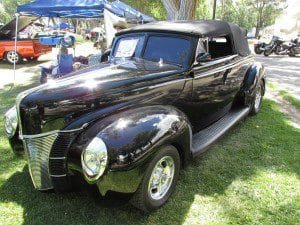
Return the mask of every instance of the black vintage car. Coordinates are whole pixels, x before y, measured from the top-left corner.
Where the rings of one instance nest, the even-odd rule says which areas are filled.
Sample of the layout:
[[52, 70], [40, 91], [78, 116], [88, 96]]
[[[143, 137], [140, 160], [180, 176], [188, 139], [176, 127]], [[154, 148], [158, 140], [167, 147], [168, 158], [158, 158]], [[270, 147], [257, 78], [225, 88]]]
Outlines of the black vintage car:
[[175, 188], [180, 169], [188, 164], [190, 159], [201, 154], [215, 141], [235, 124], [250, 114], [258, 114], [265, 90], [264, 68], [261, 64], [255, 63], [250, 53], [246, 37], [246, 31], [231, 23], [210, 20], [199, 21], [156, 22], [125, 30], [117, 34], [114, 40], [108, 62], [104, 62], [99, 66], [91, 67], [65, 78], [35, 88], [22, 93], [17, 97], [16, 104], [5, 116], [6, 130], [12, 147], [15, 153], [19, 154], [25, 151], [27, 156], [30, 174], [35, 188], [39, 190], [53, 189], [59, 192], [71, 190], [77, 177], [84, 177], [88, 184], [97, 186], [103, 196], [109, 191], [128, 193], [132, 193], [131, 204], [147, 212], [156, 209], [166, 202]]

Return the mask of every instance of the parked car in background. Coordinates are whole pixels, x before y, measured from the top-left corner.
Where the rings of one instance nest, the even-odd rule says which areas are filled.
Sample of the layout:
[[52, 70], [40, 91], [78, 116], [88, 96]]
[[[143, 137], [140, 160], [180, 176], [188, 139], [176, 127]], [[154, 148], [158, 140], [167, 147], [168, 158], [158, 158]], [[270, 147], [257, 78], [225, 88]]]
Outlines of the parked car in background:
[[26, 152], [31, 178], [35, 188], [39, 190], [53, 189], [60, 192], [71, 190], [76, 185], [74, 181], [82, 177], [86, 183], [96, 186], [103, 196], [109, 191], [128, 193], [132, 193], [131, 204], [148, 213], [162, 206], [170, 197], [175, 188], [179, 175], [179, 171], [187, 165], [192, 158], [200, 155], [235, 124], [250, 114], [257, 114], [260, 110], [266, 83], [263, 66], [255, 61], [250, 53], [245, 30], [233, 24], [220, 21], [208, 20], [200, 21], [154, 22], [122, 31], [116, 34], [108, 62], [74, 73], [59, 80], [26, 91], [17, 96], [16, 105], [5, 114], [5, 128], [13, 150], [17, 155]]
[[[46, 45], [42, 45], [38, 39], [33, 39], [29, 37], [23, 38], [18, 37], [17, 44], [17, 51], [15, 54], [15, 39], [14, 41], [15, 33], [15, 20], [12, 21], [4, 26], [0, 30], [0, 60], [2, 59], [6, 60], [9, 64], [17, 63], [17, 64], [22, 62], [24, 58], [30, 60], [34, 60], [38, 59], [38, 57], [51, 51], [53, 47]], [[28, 17], [22, 16], [20, 18], [18, 31], [22, 31], [27, 26], [33, 23], [38, 17]]]

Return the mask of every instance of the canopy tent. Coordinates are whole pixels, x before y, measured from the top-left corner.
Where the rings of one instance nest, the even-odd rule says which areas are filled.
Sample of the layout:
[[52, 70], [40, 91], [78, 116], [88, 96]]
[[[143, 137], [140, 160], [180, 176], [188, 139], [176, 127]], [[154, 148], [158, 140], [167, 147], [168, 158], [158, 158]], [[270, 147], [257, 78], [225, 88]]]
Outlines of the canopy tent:
[[63, 0], [38, 0], [21, 5], [17, 7], [17, 12], [23, 14], [30, 14], [37, 15], [45, 17], [50, 17], [71, 18], [98, 18], [103, 16], [103, 11], [106, 4], [110, 3], [105, 0], [67, 0], [69, 1]]
[[[116, 17], [123, 19], [127, 18], [131, 20], [134, 19], [138, 22], [141, 21], [142, 23], [154, 21], [154, 19], [148, 16], [141, 13], [127, 5], [119, 1], [112, 2], [112, 3], [105, 0], [41, 0], [37, 0], [18, 6], [16, 15], [15, 24], [15, 34], [17, 34], [20, 28], [18, 28], [20, 16], [24, 16], [33, 15], [38, 17], [75, 18], [104, 18], [104, 11], [109, 12], [116, 15]], [[17, 38], [15, 38], [15, 52], [17, 52]], [[16, 66], [14, 62], [14, 81], [15, 79], [15, 70]]]
[[35, 0], [35, 1], [24, 4], [17, 7], [17, 12], [21, 14], [26, 14], [37, 15], [45, 17], [75, 18], [99, 18], [103, 17], [103, 13], [104, 9], [105, 9], [118, 16], [130, 19], [140, 20], [144, 22], [150, 22], [155, 20], [151, 17], [143, 14], [122, 2], [118, 0], [111, 3], [105, 0], [50, 0]]

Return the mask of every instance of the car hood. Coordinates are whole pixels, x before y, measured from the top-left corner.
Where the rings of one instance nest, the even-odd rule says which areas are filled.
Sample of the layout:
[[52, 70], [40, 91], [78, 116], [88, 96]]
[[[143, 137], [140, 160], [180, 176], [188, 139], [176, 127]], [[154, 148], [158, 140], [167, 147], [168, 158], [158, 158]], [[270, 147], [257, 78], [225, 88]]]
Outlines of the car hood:
[[148, 61], [140, 59], [134, 59], [130, 60], [123, 60], [112, 63], [105, 63], [74, 73], [69, 76], [59, 80], [47, 83], [20, 95], [22, 99], [18, 104], [23, 134], [36, 134], [62, 128], [84, 114], [90, 113], [96, 110], [102, 110], [117, 105], [125, 105], [129, 102], [133, 102], [145, 98], [145, 92], [139, 90], [146, 89], [150, 86], [160, 83], [167, 79], [172, 74], [176, 74], [183, 69], [175, 65], [165, 64], [162, 65], [156, 62]]
[[[15, 18], [2, 27], [0, 29], [0, 40], [9, 40], [14, 38], [15, 36], [16, 23], [16, 19]], [[22, 15], [24, 16], [19, 17], [18, 24], [18, 32], [19, 32], [25, 29], [25, 28], [33, 23], [41, 17], [37, 16], [26, 16]]]

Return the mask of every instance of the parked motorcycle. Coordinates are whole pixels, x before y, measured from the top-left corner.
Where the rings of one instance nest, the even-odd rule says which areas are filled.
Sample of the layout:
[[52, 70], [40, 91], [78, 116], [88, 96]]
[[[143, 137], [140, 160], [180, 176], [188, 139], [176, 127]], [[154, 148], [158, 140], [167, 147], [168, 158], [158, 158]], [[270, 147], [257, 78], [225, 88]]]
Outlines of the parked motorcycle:
[[254, 52], [257, 54], [262, 54], [264, 52], [265, 48], [268, 44], [264, 42], [259, 41], [259, 42], [254, 44]]
[[266, 46], [265, 47], [263, 52], [264, 56], [268, 56], [273, 53], [278, 54], [280, 52], [281, 46], [284, 42], [281, 38], [277, 36], [273, 36], [273, 37], [270, 43]]
[[273, 53], [274, 53], [278, 55], [288, 55], [291, 57], [293, 57], [300, 53], [300, 45], [299, 38], [297, 38], [293, 40], [290, 42], [286, 42], [281, 39], [281, 38], [274, 36], [270, 44], [271, 45], [266, 46], [264, 52], [264, 56], [268, 56]]

